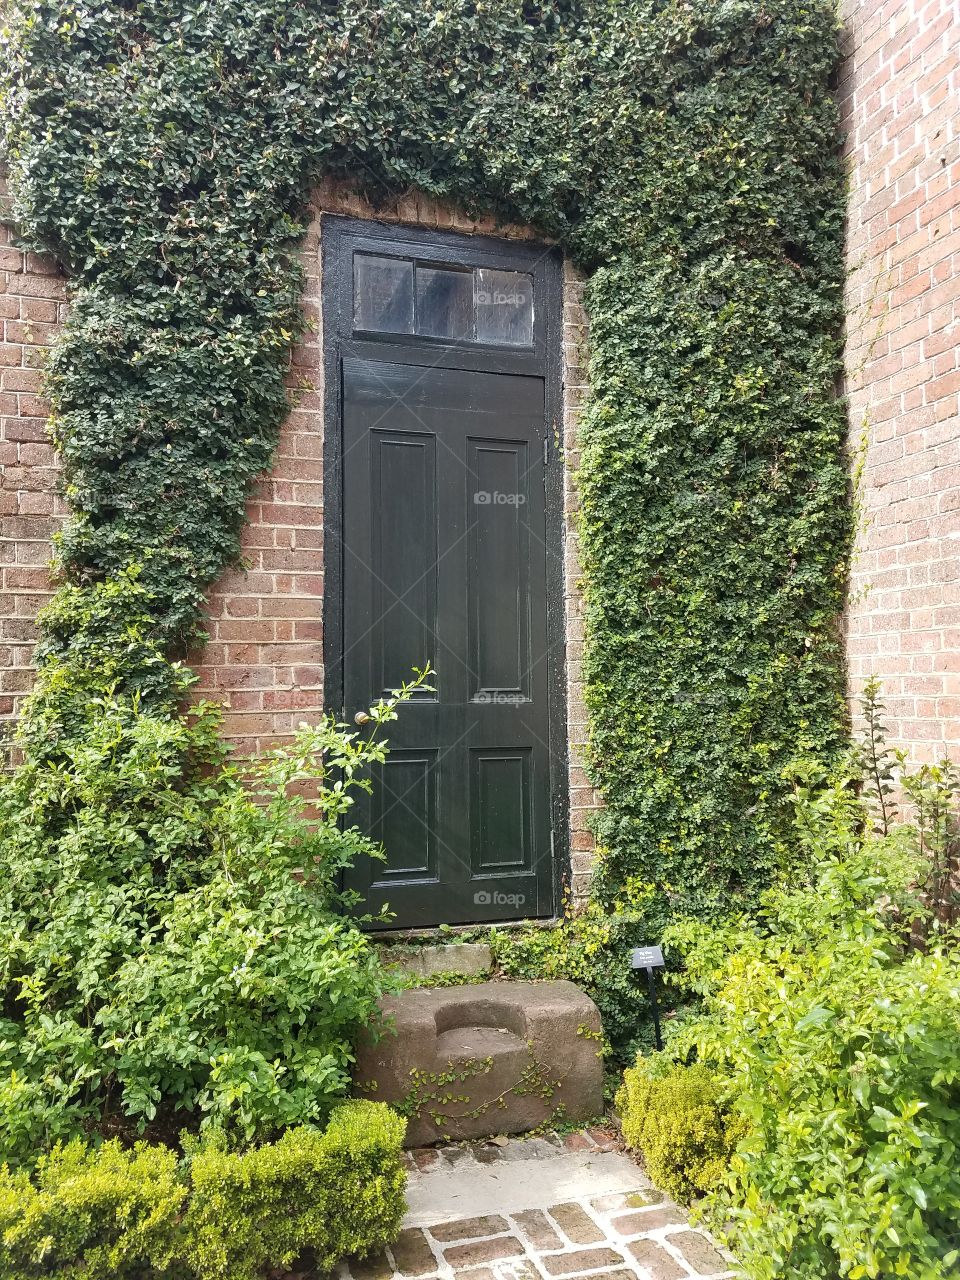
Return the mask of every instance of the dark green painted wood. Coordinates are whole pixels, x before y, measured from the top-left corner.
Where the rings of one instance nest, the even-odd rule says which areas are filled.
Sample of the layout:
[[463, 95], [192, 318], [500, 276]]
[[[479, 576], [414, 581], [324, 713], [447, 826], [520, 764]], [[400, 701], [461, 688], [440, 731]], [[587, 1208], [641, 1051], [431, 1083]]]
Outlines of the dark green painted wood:
[[542, 912], [553, 905], [550, 832], [543, 461], [544, 388], [540, 378], [348, 360], [343, 361], [345, 698], [348, 717], [408, 677], [412, 666], [431, 662], [436, 692], [404, 706], [390, 731], [391, 755], [375, 779], [374, 799], [357, 804], [356, 820], [386, 847], [387, 864], [358, 869], [356, 882], [374, 911], [388, 901], [401, 925], [487, 920]]
[[[373, 913], [389, 903], [395, 928], [551, 916], [555, 905], [555, 826], [556, 726], [550, 722], [557, 667], [547, 634], [550, 555], [546, 493], [548, 372], [541, 347], [527, 355], [446, 343], [435, 363], [425, 365], [422, 335], [355, 340], [341, 331], [337, 347], [340, 422], [336, 506], [339, 515], [336, 570], [341, 584], [340, 647], [331, 668], [342, 680], [339, 712], [350, 720], [429, 660], [436, 690], [404, 705], [389, 731], [390, 755], [374, 775], [372, 795], [358, 799], [350, 818], [384, 844], [386, 861], [355, 867], [347, 881]], [[350, 261], [341, 263], [342, 317], [363, 313], [351, 295], [353, 272]]]

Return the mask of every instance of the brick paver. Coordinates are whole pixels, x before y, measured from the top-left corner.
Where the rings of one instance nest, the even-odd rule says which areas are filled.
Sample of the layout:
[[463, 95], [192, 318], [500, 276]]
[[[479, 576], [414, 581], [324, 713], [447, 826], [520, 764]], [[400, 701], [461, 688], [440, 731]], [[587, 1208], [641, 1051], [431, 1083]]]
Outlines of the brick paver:
[[563, 1242], [544, 1212], [540, 1210], [519, 1211], [513, 1215], [514, 1219], [524, 1236], [536, 1250], [543, 1251], [558, 1250], [563, 1247]]
[[663, 1246], [652, 1239], [647, 1238], [633, 1242], [628, 1246], [631, 1253], [643, 1272], [659, 1280], [681, 1280], [689, 1274]]
[[650, 1232], [664, 1226], [685, 1224], [686, 1219], [682, 1211], [673, 1204], [654, 1207], [643, 1211], [613, 1218], [613, 1226], [623, 1236], [630, 1237]]
[[397, 1272], [404, 1276], [418, 1277], [437, 1272], [436, 1260], [429, 1241], [424, 1232], [418, 1229], [404, 1230], [392, 1247]]
[[675, 1234], [672, 1241], [695, 1271], [701, 1275], [713, 1275], [724, 1265], [723, 1260], [712, 1244], [700, 1234], [692, 1231], [683, 1231]]
[[542, 1255], [540, 1261], [548, 1273], [553, 1276], [577, 1276], [587, 1272], [622, 1266], [625, 1260], [621, 1252], [608, 1248], [598, 1248]]
[[481, 1263], [488, 1263], [507, 1258], [523, 1258], [526, 1252], [524, 1244], [515, 1236], [500, 1236], [484, 1240], [476, 1240], [469, 1243], [449, 1246], [444, 1250], [444, 1260], [457, 1272]]
[[[407, 1165], [419, 1208], [395, 1245], [373, 1259], [341, 1266], [338, 1280], [720, 1280], [736, 1273], [705, 1232], [692, 1228], [684, 1211], [652, 1186], [637, 1166], [635, 1189], [609, 1193], [610, 1185], [630, 1186], [635, 1168], [614, 1149], [618, 1141], [614, 1132], [602, 1128], [568, 1136], [492, 1142], [408, 1153]], [[430, 1225], [434, 1193], [438, 1204], [450, 1205], [443, 1192], [453, 1178], [463, 1180], [471, 1193], [483, 1183], [486, 1199], [462, 1197], [475, 1211], [442, 1215]], [[611, 1184], [607, 1162], [617, 1162], [621, 1182]], [[544, 1198], [546, 1186], [562, 1188], [554, 1204]], [[504, 1197], [494, 1203], [488, 1194], [492, 1179], [499, 1195], [500, 1178]]]
[[569, 1203], [556, 1206], [551, 1211], [552, 1218], [559, 1225], [570, 1241], [576, 1244], [588, 1244], [604, 1240], [606, 1233], [584, 1208], [575, 1203]]
[[442, 1242], [459, 1241], [491, 1236], [508, 1232], [510, 1228], [508, 1222], [500, 1216], [492, 1215], [459, 1220], [438, 1225], [430, 1229], [434, 1239]]

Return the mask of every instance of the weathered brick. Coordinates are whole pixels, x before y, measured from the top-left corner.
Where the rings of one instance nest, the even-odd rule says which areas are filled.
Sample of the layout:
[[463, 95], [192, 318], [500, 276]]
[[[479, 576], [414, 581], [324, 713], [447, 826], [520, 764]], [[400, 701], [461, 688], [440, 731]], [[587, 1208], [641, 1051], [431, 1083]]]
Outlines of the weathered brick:
[[670, 1243], [680, 1251], [690, 1266], [699, 1274], [708, 1275], [727, 1270], [727, 1263], [708, 1239], [697, 1232], [689, 1230], [670, 1234]]
[[412, 1227], [401, 1232], [397, 1240], [390, 1246], [399, 1272], [404, 1276], [417, 1277], [435, 1273], [438, 1269], [437, 1261], [423, 1231]]
[[444, 1249], [444, 1258], [452, 1266], [460, 1268], [510, 1258], [522, 1257], [525, 1252], [524, 1246], [517, 1237], [500, 1235], [487, 1240], [478, 1240], [467, 1243], [450, 1245]]
[[543, 1256], [541, 1263], [552, 1276], [571, 1276], [582, 1272], [621, 1265], [625, 1262], [623, 1255], [609, 1247], [603, 1247]]
[[[636, 1276], [634, 1272], [626, 1269], [618, 1269], [611, 1271], [605, 1271], [601, 1276], [596, 1278], [596, 1280], [636, 1280]], [[643, 1279], [645, 1280], [659, 1280], [658, 1275], [652, 1275]]]
[[443, 1242], [463, 1241], [507, 1232], [509, 1228], [507, 1221], [498, 1215], [492, 1215], [458, 1220], [438, 1225], [430, 1228], [431, 1233], [436, 1240]]
[[595, 1150], [595, 1145], [585, 1133], [575, 1132], [567, 1135], [564, 1140], [564, 1147], [569, 1151], [576, 1151]]
[[545, 1214], [539, 1210], [529, 1210], [513, 1214], [513, 1218], [523, 1233], [535, 1248], [542, 1250], [559, 1250], [564, 1246], [560, 1237], [551, 1225]]
[[565, 1203], [550, 1208], [549, 1213], [573, 1244], [591, 1244], [604, 1239], [604, 1234], [597, 1224], [581, 1206], [575, 1203]]
[[687, 1274], [672, 1256], [657, 1243], [651, 1240], [638, 1240], [628, 1246], [630, 1252], [639, 1264], [645, 1268], [653, 1280], [684, 1280]]
[[664, 1226], [681, 1224], [686, 1221], [684, 1215], [674, 1205], [664, 1205], [613, 1218], [613, 1225], [622, 1235], [631, 1235], [654, 1231]]

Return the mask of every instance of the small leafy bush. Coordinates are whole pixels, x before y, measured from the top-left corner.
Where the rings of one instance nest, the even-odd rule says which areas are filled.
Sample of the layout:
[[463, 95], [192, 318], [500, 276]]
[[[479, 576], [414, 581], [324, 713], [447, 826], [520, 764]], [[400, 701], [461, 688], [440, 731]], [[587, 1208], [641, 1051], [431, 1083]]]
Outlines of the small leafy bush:
[[504, 977], [533, 980], [570, 980], [587, 992], [598, 1006], [610, 1056], [618, 1063], [632, 1062], [640, 1051], [652, 1047], [647, 993], [628, 963], [630, 949], [660, 936], [671, 907], [653, 887], [630, 879], [611, 908], [592, 899], [581, 910], [571, 912], [555, 927], [503, 931], [492, 929], [489, 936], [497, 971]]
[[26, 1280], [55, 1275], [81, 1280], [126, 1280], [147, 1275], [192, 1280], [255, 1280], [270, 1267], [287, 1267], [306, 1250], [318, 1267], [328, 1268], [348, 1253], [366, 1254], [395, 1238], [404, 1209], [405, 1176], [400, 1158], [405, 1122], [382, 1104], [355, 1100], [336, 1108], [325, 1131], [304, 1127], [289, 1129], [278, 1142], [242, 1152], [229, 1152], [216, 1132], [188, 1146], [187, 1158], [178, 1165], [176, 1154], [166, 1147], [141, 1143], [126, 1151], [116, 1139], [93, 1149], [78, 1139], [41, 1157], [33, 1177], [24, 1171], [0, 1170], [0, 1273], [8, 1280]]
[[690, 921], [671, 926], [666, 940], [685, 960], [684, 982], [704, 999], [703, 1013], [679, 1026], [668, 1045], [668, 1056], [679, 1063], [695, 1058], [722, 1077], [750, 1127], [731, 1162], [727, 1185], [709, 1199], [717, 1229], [729, 1224], [731, 1244], [752, 1280], [789, 1276], [798, 1280], [906, 1276], [913, 1280], [941, 1280], [956, 1275], [960, 1261], [957, 1221], [960, 1214], [960, 950], [955, 933], [929, 928], [931, 912], [920, 899], [927, 869], [914, 828], [903, 826], [878, 834], [871, 821], [870, 803], [846, 778], [829, 788], [797, 792], [798, 821], [803, 840], [819, 861], [809, 882], [768, 891], [759, 914], [713, 927]]
[[864, 821], [876, 835], [892, 835], [900, 825], [900, 837], [909, 839], [919, 858], [917, 886], [929, 910], [915, 921], [922, 933], [936, 932], [960, 920], [960, 769], [951, 759], [911, 766], [906, 752], [888, 747], [880, 682], [873, 676], [866, 683], [860, 700], [863, 732], [852, 748], [850, 776], [857, 782], [864, 808]]
[[[379, 853], [369, 839], [342, 823], [370, 763], [385, 758], [385, 744], [326, 719], [301, 728], [292, 745], [240, 770], [229, 762], [218, 736], [218, 711], [205, 704], [191, 714], [157, 714], [148, 694], [89, 694], [81, 707], [69, 679], [57, 699], [51, 687], [59, 666], [51, 661], [40, 676], [48, 734], [21, 739], [24, 760], [15, 774], [0, 783], [0, 1159], [22, 1161], [87, 1127], [167, 1134], [187, 1125], [219, 1126], [235, 1141], [267, 1137], [288, 1125], [322, 1122], [349, 1085], [353, 1040], [359, 1028], [375, 1020], [385, 977], [372, 944], [346, 912], [338, 886], [341, 871], [357, 858]], [[393, 698], [373, 709], [376, 728], [396, 716]]]
[[715, 1188], [722, 1181], [735, 1147], [747, 1128], [743, 1120], [731, 1110], [726, 1083], [703, 1065], [672, 1065], [660, 1072], [642, 1056], [634, 1067], [625, 1072], [623, 1084], [616, 1101], [626, 1142], [642, 1154], [646, 1168], [655, 1183], [678, 1201], [688, 1204], [693, 1198]]

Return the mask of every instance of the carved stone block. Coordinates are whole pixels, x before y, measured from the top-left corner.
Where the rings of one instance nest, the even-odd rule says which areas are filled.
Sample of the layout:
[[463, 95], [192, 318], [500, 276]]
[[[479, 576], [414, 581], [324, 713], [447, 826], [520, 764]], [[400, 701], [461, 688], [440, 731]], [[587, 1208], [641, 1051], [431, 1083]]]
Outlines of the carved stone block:
[[409, 1116], [407, 1146], [420, 1146], [440, 1140], [455, 1140], [528, 1131], [560, 1116], [566, 1121], [585, 1121], [602, 1113], [603, 1073], [599, 1053], [600, 1019], [595, 1004], [571, 982], [492, 982], [440, 989], [410, 989], [382, 1001], [387, 1028], [380, 1040], [359, 1045], [354, 1088], [362, 1095], [400, 1106]]

